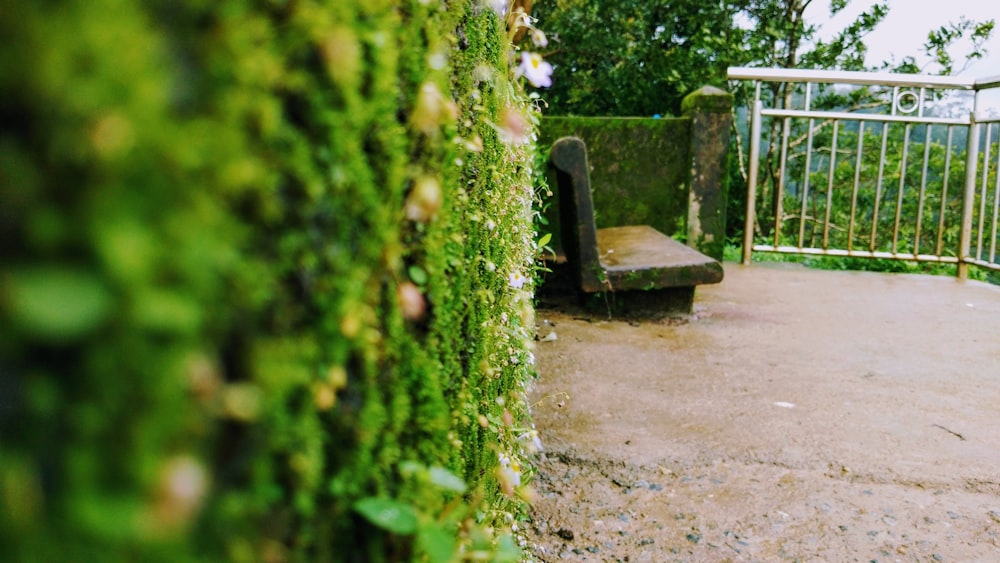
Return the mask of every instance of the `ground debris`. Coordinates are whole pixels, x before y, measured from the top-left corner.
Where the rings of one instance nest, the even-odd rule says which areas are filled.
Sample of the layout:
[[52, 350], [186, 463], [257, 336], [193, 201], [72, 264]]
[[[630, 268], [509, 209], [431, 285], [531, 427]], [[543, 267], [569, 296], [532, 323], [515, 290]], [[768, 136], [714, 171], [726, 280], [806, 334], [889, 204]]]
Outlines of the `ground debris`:
[[938, 424], [932, 424], [932, 426], [943, 430], [957, 437], [963, 441], [967, 441], [964, 435]]

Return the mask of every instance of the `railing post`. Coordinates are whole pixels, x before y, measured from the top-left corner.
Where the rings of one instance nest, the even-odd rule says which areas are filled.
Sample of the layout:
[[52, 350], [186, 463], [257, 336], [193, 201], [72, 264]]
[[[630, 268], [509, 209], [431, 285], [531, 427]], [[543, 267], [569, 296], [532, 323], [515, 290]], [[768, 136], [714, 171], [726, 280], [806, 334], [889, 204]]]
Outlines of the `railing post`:
[[687, 245], [721, 262], [724, 253], [728, 174], [727, 162], [732, 118], [733, 96], [727, 92], [711, 86], [705, 86], [688, 95], [681, 103], [682, 113], [691, 120], [690, 146], [691, 159], [689, 201], [687, 223]]
[[979, 128], [976, 120], [980, 98], [978, 90], [975, 95], [975, 100], [973, 110], [970, 115], [967, 139], [967, 153], [960, 236], [959, 237], [959, 246], [957, 272], [957, 277], [963, 280], [968, 278], [968, 264], [967, 260], [971, 255], [971, 235], [976, 184], [978, 172]]
[[747, 187], [747, 196], [743, 244], [741, 264], [747, 265], [751, 263], [755, 220], [756, 190], [759, 173], [759, 158], [760, 148], [762, 103], [759, 98], [760, 92], [758, 87], [752, 110], [749, 153], [749, 165]]

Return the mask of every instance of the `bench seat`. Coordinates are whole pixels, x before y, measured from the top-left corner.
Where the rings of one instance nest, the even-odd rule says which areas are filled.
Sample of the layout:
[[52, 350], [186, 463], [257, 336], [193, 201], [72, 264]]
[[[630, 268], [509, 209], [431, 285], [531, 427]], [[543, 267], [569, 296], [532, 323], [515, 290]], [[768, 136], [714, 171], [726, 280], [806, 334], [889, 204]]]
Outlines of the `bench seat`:
[[599, 260], [610, 288], [615, 291], [640, 290], [708, 284], [722, 282], [723, 270], [719, 262], [679, 242], [648, 226], [643, 225], [596, 229]]

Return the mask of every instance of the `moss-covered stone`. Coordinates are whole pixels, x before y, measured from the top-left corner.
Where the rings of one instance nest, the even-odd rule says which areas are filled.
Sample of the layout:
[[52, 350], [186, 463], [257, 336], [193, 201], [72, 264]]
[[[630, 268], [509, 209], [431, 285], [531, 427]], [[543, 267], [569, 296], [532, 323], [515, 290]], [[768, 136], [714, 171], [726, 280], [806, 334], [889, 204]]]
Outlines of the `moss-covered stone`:
[[687, 96], [684, 101], [684, 115], [691, 119], [691, 160], [689, 205], [687, 219], [687, 244], [716, 260], [722, 261], [725, 245], [725, 232], [728, 189], [728, 158], [729, 142], [732, 124], [732, 95], [713, 87], [706, 86]]
[[683, 115], [688, 115], [695, 111], [718, 113], [730, 113], [732, 110], [733, 98], [732, 94], [718, 88], [711, 86], [704, 86], [689, 94], [682, 100], [681, 109]]
[[[668, 235], [683, 233], [688, 207], [690, 144], [689, 140], [690, 120], [685, 118], [631, 118], [547, 117], [541, 120], [539, 147], [544, 151], [557, 139], [564, 136], [577, 136], [586, 143], [590, 169], [597, 228], [647, 224]], [[559, 218], [558, 197], [553, 197], [547, 215], [554, 235], [553, 248], [561, 248], [558, 225]], [[556, 190], [556, 182], [550, 180], [549, 187]]]

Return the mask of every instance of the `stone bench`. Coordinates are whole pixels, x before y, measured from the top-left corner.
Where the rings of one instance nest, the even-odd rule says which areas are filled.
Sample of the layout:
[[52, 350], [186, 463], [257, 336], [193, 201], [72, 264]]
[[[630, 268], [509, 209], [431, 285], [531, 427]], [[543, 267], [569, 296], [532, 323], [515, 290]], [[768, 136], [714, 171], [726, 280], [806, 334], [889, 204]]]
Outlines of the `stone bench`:
[[563, 137], [554, 142], [549, 155], [558, 185], [563, 245], [567, 263], [572, 270], [578, 289], [586, 294], [609, 293], [622, 298], [623, 304], [631, 297], [632, 309], [654, 309], [661, 313], [691, 313], [695, 286], [721, 282], [724, 270], [719, 262], [689, 247], [646, 225], [596, 228], [586, 147], [581, 138]]

